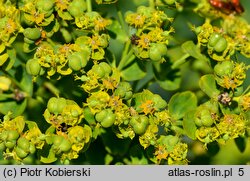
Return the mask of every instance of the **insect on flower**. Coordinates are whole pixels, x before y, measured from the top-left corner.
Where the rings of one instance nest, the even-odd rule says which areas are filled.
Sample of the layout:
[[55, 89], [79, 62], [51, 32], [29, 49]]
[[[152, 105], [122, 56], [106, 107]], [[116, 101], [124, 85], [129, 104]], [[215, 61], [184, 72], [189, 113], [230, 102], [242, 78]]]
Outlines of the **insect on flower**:
[[234, 13], [240, 14], [244, 12], [244, 9], [240, 2], [240, 0], [225, 0], [227, 1], [223, 0], [209, 0], [209, 3], [214, 7], [222, 11], [227, 14]]
[[70, 126], [64, 123], [62, 123], [59, 128], [61, 131], [62, 132], [67, 132], [68, 128], [72, 126]]
[[132, 44], [134, 45], [138, 45], [138, 40], [140, 39], [137, 35], [133, 34], [130, 39]]
[[224, 105], [229, 105], [231, 102], [231, 98], [227, 92], [225, 92], [221, 94], [218, 96], [218, 101]]

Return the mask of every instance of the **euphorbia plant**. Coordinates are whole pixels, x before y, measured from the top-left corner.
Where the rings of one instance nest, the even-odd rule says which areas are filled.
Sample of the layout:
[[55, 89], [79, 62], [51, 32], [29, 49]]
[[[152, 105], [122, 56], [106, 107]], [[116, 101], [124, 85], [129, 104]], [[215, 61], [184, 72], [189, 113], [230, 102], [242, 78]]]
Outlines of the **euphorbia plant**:
[[[9, 164], [48, 164], [52, 163], [65, 164], [181, 164], [194, 163], [202, 153], [213, 150], [214, 146], [232, 144], [232, 139], [243, 153], [249, 141], [250, 130], [250, 95], [248, 74], [250, 53], [250, 24], [244, 17], [243, 8], [239, 1], [179, 0], [95, 0], [1, 0], [0, 13], [0, 111], [2, 119], [0, 126], [0, 144], [2, 163]], [[189, 22], [178, 19], [182, 14], [195, 17], [197, 21]], [[183, 37], [182, 24], [189, 25], [188, 39]], [[196, 145], [202, 145], [201, 150], [197, 151]], [[250, 161], [246, 159], [244, 164]]]

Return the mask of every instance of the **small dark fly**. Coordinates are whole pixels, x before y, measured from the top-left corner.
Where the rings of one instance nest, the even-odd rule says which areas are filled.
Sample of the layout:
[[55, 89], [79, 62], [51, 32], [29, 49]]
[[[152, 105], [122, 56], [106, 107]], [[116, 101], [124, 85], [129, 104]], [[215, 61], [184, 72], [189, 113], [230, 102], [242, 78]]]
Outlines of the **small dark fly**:
[[132, 44], [134, 45], [138, 45], [138, 40], [140, 39], [137, 35], [133, 34], [130, 38]]
[[61, 130], [59, 131], [66, 132], [67, 132], [68, 128], [70, 127], [72, 126], [70, 126], [65, 123], [61, 123], [59, 129]]

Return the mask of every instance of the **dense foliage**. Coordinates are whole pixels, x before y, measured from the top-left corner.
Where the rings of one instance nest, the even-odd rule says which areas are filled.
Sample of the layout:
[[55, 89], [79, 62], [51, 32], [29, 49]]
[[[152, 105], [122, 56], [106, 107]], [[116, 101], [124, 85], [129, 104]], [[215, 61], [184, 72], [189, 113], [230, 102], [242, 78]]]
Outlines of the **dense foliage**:
[[[0, 0], [0, 151], [1, 164], [157, 164], [250, 164], [250, 88], [249, 83], [250, 35], [250, 11], [248, 0], [242, 1], [220, 0], [214, 1], [202, 0], [57, 0]], [[233, 153], [235, 158], [229, 158]]]

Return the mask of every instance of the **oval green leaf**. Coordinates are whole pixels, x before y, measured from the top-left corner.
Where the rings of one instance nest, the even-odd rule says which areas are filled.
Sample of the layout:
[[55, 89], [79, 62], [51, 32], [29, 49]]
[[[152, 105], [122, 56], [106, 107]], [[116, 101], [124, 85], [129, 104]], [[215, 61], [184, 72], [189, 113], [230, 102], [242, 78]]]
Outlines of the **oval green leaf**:
[[169, 112], [172, 117], [177, 120], [183, 118], [186, 113], [190, 111], [195, 109], [197, 106], [197, 98], [194, 93], [193, 93], [190, 91], [185, 91], [187, 92], [177, 93], [173, 96], [172, 97], [169, 102]]
[[194, 123], [195, 116], [194, 116], [196, 111], [194, 110], [191, 111], [186, 113], [183, 119], [183, 127], [187, 136], [194, 140], [196, 139], [196, 137], [195, 133], [197, 129], [195, 122]]
[[216, 86], [216, 82], [214, 76], [212, 74], [209, 74], [202, 76], [199, 81], [199, 85], [202, 91], [207, 94], [210, 98], [215, 97], [217, 97], [218, 96], [220, 92], [217, 88]]
[[0, 105], [0, 113], [4, 114], [5, 115], [9, 113], [7, 112], [12, 112], [11, 117], [13, 118], [18, 116], [22, 114], [24, 111], [27, 105], [27, 99], [23, 100], [21, 103], [15, 102], [17, 101], [1, 102]]
[[129, 81], [133, 81], [142, 79], [146, 74], [146, 72], [142, 71], [138, 64], [137, 63], [136, 61], [135, 63], [132, 63], [134, 64], [130, 66], [126, 69], [121, 72], [121, 75], [124, 80]]

